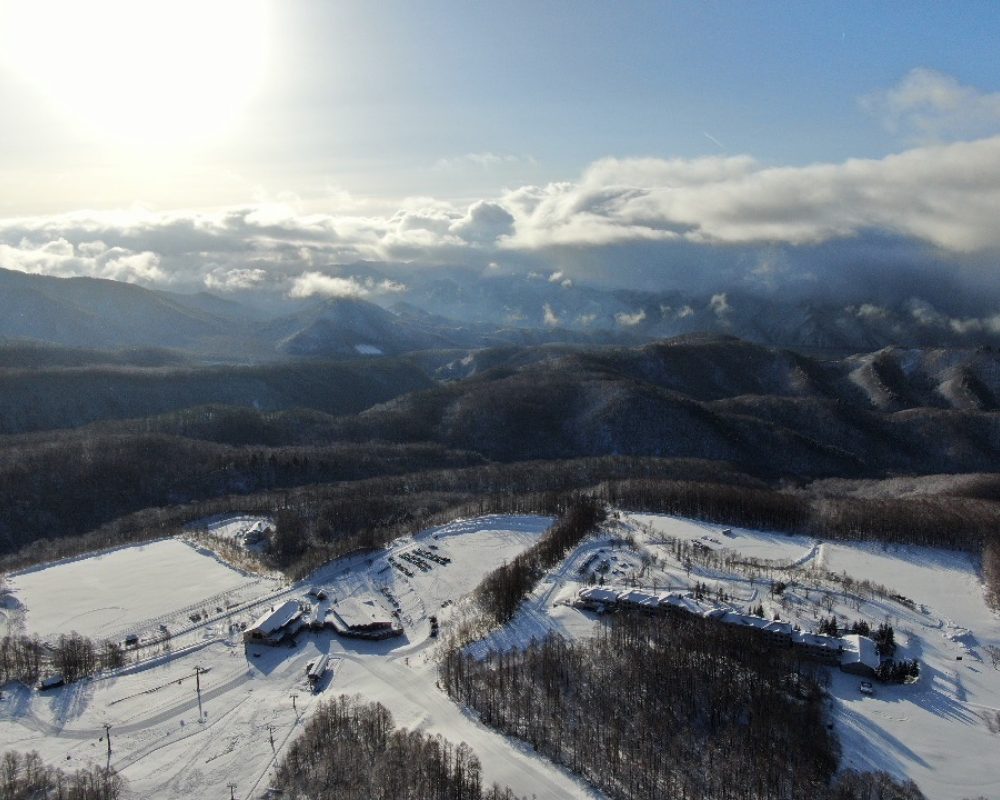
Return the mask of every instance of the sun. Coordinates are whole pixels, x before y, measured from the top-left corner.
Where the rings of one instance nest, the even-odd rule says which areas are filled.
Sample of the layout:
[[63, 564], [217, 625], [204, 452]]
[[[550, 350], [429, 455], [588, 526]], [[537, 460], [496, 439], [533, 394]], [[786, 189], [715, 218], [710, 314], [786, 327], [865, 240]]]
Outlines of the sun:
[[88, 125], [101, 136], [114, 140], [152, 146], [201, 142], [226, 134], [236, 123], [264, 77], [266, 57], [266, 10], [261, 0], [62, 0], [0, 0], [0, 58], [34, 87], [54, 108], [68, 116], [67, 122]]

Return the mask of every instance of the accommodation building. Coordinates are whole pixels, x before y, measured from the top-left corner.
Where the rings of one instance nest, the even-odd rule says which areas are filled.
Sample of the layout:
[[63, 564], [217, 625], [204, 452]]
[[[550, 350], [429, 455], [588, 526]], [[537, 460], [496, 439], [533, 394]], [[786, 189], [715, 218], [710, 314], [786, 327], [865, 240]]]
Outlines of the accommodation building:
[[835, 665], [840, 663], [843, 644], [840, 638], [820, 634], [808, 633], [798, 631], [793, 634], [792, 645], [802, 650], [805, 655], [828, 664]]

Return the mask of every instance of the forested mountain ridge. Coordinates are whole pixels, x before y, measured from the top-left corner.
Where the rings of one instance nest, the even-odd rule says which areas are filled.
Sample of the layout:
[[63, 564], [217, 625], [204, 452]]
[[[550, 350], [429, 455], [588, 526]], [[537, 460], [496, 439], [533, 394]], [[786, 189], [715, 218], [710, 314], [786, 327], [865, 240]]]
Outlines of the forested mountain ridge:
[[891, 471], [950, 472], [992, 470], [1000, 447], [1000, 415], [996, 412], [1000, 386], [1000, 355], [993, 351], [886, 351], [827, 361], [727, 338], [673, 339], [637, 348], [573, 352], [515, 366], [500, 365], [464, 380], [398, 398], [343, 422], [343, 436], [358, 440], [433, 441], [503, 460], [617, 454], [730, 460], [751, 472], [798, 475], [876, 475]]
[[217, 366], [147, 367], [120, 366], [52, 367], [36, 369], [0, 369], [0, 434], [76, 427], [100, 420], [148, 417], [213, 403], [265, 412], [307, 407], [324, 413], [350, 414], [407, 392], [431, 387], [434, 383], [421, 369], [406, 361], [383, 359], [371, 362], [294, 362], [248, 366], [221, 365]]

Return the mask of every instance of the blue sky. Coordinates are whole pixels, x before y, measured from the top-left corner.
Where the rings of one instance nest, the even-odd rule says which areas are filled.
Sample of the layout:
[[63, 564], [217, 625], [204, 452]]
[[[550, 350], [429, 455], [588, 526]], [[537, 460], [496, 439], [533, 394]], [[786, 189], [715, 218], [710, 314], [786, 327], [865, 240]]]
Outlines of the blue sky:
[[[999, 244], [986, 226], [1000, 200], [1000, 178], [993, 182], [1000, 123], [1000, 7], [996, 3], [586, 2], [267, 2], [263, 0], [151, 3], [0, 0], [0, 102], [5, 111], [0, 141], [0, 265], [63, 274], [74, 270], [145, 282], [171, 282], [182, 270], [163, 243], [164, 231], [186, 226], [219, 245], [186, 254], [225, 267], [233, 241], [266, 271], [279, 262], [284, 273], [361, 258], [483, 265], [531, 251], [572, 266], [566, 247], [593, 264], [592, 249], [631, 243], [664, 246], [801, 248], [873, 234], [912, 242], [943, 260], [990, 261]], [[157, 263], [158, 271], [104, 269], [78, 249], [97, 240], [108, 246], [104, 263]], [[122, 232], [157, 228], [156, 244]], [[64, 253], [55, 266], [46, 249]]]
[[705, 132], [722, 142], [727, 153], [748, 153], [769, 163], [801, 163], [880, 155], [899, 149], [901, 143], [860, 107], [859, 97], [895, 84], [911, 69], [922, 66], [952, 75], [965, 84], [1000, 91], [995, 45], [1000, 39], [1000, 9], [993, 3], [488, 3], [437, 3], [351, 4], [312, 4], [288, 21], [284, 67], [298, 91], [294, 113], [319, 123], [308, 147], [336, 159], [339, 148], [322, 145], [343, 136], [344, 153], [431, 160], [475, 151], [532, 156], [547, 175], [571, 177], [585, 164], [605, 156], [694, 156], [718, 151]]

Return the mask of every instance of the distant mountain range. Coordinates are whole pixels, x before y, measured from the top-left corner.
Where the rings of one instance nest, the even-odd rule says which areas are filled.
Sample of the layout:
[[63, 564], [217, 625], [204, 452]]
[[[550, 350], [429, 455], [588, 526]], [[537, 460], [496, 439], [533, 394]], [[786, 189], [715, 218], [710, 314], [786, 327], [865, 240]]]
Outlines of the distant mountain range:
[[[0, 342], [32, 342], [77, 349], [174, 351], [171, 358], [191, 357], [201, 361], [244, 363], [289, 358], [370, 358], [422, 351], [443, 351], [551, 344], [580, 346], [601, 344], [630, 345], [691, 333], [729, 334], [748, 341], [817, 353], [841, 355], [893, 345], [908, 347], [971, 347], [1000, 345], [1000, 315], [978, 317], [943, 311], [915, 298], [889, 305], [842, 303], [735, 291], [705, 296], [595, 288], [553, 276], [479, 275], [453, 268], [409, 274], [405, 288], [392, 293], [389, 308], [358, 297], [291, 299], [276, 295], [270, 306], [266, 295], [245, 296], [247, 303], [203, 293], [182, 295], [108, 280], [38, 276], [0, 269]], [[376, 284], [390, 278], [400, 287], [399, 272], [384, 273], [369, 265], [356, 265], [353, 272]]]
[[[383, 356], [428, 349], [484, 347], [508, 344], [538, 344], [553, 341], [588, 343], [596, 340], [586, 332], [482, 323], [456, 322], [404, 304], [391, 311], [354, 297], [304, 300], [294, 313], [271, 317], [257, 307], [219, 298], [207, 293], [189, 295], [153, 290], [109, 280], [39, 276], [0, 269], [0, 342], [33, 342], [65, 347], [101, 350], [153, 348], [183, 351], [204, 359], [241, 362], [293, 357], [349, 358]], [[627, 337], [610, 337], [622, 342]]]

